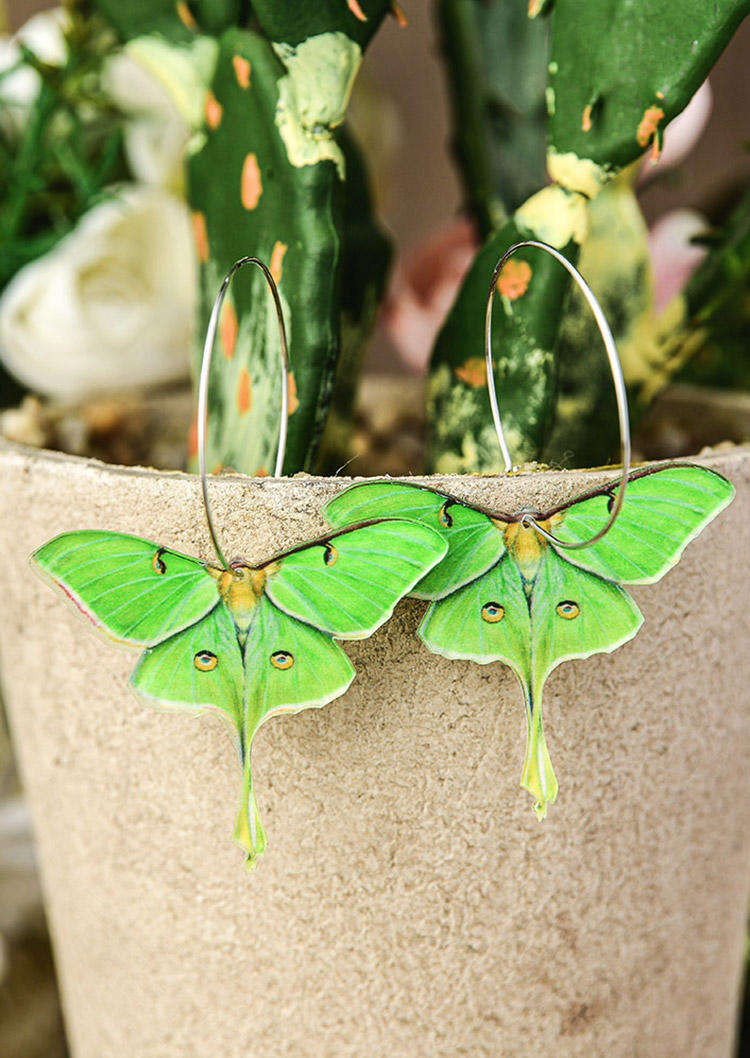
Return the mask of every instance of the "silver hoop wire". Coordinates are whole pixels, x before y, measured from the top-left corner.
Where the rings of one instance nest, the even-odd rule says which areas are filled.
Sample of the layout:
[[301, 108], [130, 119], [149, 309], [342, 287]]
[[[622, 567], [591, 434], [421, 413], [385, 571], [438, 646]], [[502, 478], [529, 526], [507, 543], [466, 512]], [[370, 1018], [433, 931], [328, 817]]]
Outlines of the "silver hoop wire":
[[289, 361], [287, 337], [282, 307], [277, 287], [272, 275], [265, 263], [256, 257], [245, 257], [235, 262], [224, 278], [214, 303], [208, 325], [202, 355], [198, 392], [197, 433], [198, 461], [203, 500], [207, 524], [217, 558], [224, 569], [231, 572], [232, 568], [226, 559], [219, 543], [210, 505], [207, 482], [206, 449], [208, 406], [208, 390], [211, 364], [220, 314], [226, 293], [234, 275], [247, 264], [253, 264], [261, 270], [273, 297], [279, 325], [281, 345], [281, 418], [274, 476], [281, 477], [286, 447], [289, 397], [288, 384]]
[[498, 441], [505, 463], [505, 472], [511, 471], [513, 466], [501, 420], [498, 404], [492, 357], [491, 327], [494, 295], [499, 277], [506, 262], [518, 250], [525, 247], [536, 248], [547, 252], [565, 268], [577, 284], [593, 314], [604, 344], [614, 384], [620, 431], [620, 457], [622, 465], [620, 484], [607, 522], [598, 533], [586, 541], [574, 542], [563, 541], [547, 531], [529, 513], [523, 516], [522, 523], [533, 526], [542, 537], [559, 547], [571, 550], [583, 549], [601, 540], [612, 527], [620, 512], [624, 500], [631, 460], [631, 445], [627, 394], [621, 366], [614, 338], [600, 304], [578, 269], [559, 252], [548, 244], [532, 240], [526, 240], [512, 245], [502, 256], [495, 267], [489, 289], [486, 307], [484, 336], [487, 382], [493, 419]]

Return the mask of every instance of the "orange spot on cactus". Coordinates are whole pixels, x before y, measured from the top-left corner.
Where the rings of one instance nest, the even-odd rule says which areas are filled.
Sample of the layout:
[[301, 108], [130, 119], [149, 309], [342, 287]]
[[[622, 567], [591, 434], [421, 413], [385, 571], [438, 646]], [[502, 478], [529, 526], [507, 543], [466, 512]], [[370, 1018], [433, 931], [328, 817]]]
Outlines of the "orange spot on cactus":
[[363, 22], [367, 22], [367, 17], [356, 0], [347, 0], [347, 5], [356, 18]]
[[256, 471], [254, 475], [258, 477], [269, 477], [269, 472], [264, 466], [260, 466]]
[[404, 12], [396, 0], [392, 0], [391, 7], [391, 11], [396, 20], [397, 23], [400, 28], [408, 28], [408, 20]]
[[206, 223], [205, 217], [203, 213], [197, 211], [192, 213], [191, 217], [192, 219], [193, 235], [199, 262], [203, 264], [207, 263], [209, 256], [209, 246]]
[[249, 374], [244, 367], [240, 372], [237, 390], [237, 408], [240, 415], [243, 415], [250, 411], [252, 404], [252, 397], [251, 382]]
[[288, 413], [290, 417], [298, 409], [299, 405], [296, 382], [293, 374], [290, 370], [288, 373], [288, 389], [289, 409]]
[[211, 91], [207, 91], [204, 106], [204, 112], [206, 123], [210, 129], [215, 130], [219, 125], [221, 121], [223, 112], [223, 108]]
[[660, 101], [664, 99], [664, 93], [660, 91], [656, 92], [656, 98], [660, 100]]
[[636, 136], [638, 144], [642, 147], [646, 147], [658, 131], [659, 124], [664, 117], [664, 112], [661, 107], [655, 106], [651, 106], [645, 111], [637, 130]]
[[238, 332], [238, 321], [235, 307], [231, 301], [225, 301], [222, 310], [219, 325], [219, 334], [221, 347], [224, 355], [227, 360], [231, 360], [234, 355], [236, 347]]
[[504, 297], [511, 301], [515, 301], [526, 293], [533, 272], [526, 261], [518, 261], [511, 259], [506, 262], [497, 281], [497, 291]]
[[486, 384], [486, 365], [484, 357], [470, 357], [461, 365], [454, 369], [454, 374], [460, 381], [473, 388], [483, 388]]
[[197, 413], [190, 427], [187, 442], [187, 451], [189, 459], [193, 459], [197, 456], [198, 450], [198, 430]]
[[249, 61], [240, 55], [234, 55], [232, 62], [237, 82], [242, 89], [247, 89], [250, 85], [251, 65]]
[[194, 31], [198, 29], [197, 23], [187, 3], [182, 0], [176, 3], [176, 12], [180, 20], [186, 28]]
[[255, 210], [262, 193], [262, 182], [256, 155], [250, 152], [246, 157], [243, 166], [241, 176], [241, 201], [244, 208], [248, 210]]
[[543, 4], [543, 0], [529, 0], [528, 5], [528, 17], [532, 18], [536, 17], [539, 13], [541, 9]]
[[590, 132], [592, 125], [591, 117], [592, 109], [592, 105], [590, 104], [584, 108], [581, 127], [583, 132]]
[[288, 248], [287, 245], [278, 240], [274, 245], [271, 255], [269, 269], [273, 278], [278, 286], [281, 282], [283, 267], [283, 261]]

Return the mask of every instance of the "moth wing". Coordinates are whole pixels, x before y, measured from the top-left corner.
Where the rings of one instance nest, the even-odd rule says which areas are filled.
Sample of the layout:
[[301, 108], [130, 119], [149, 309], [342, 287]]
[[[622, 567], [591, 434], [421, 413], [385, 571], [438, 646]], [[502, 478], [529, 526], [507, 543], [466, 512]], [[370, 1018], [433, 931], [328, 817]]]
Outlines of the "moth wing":
[[385, 520], [343, 531], [281, 556], [270, 565], [265, 591], [274, 604], [287, 613], [339, 638], [362, 638], [371, 634], [391, 615], [396, 604], [445, 553], [446, 545], [435, 532], [417, 523], [400, 520]]
[[303, 709], [321, 707], [343, 694], [347, 690], [355, 675], [354, 667], [340, 646], [328, 634], [310, 626], [281, 611], [267, 599], [261, 599], [245, 648], [245, 695], [246, 729], [250, 737], [266, 719], [274, 715], [297, 712]]
[[472, 660], [482, 664], [501, 660], [512, 667], [522, 679], [528, 678], [531, 662], [531, 631], [528, 605], [518, 568], [509, 555], [505, 555], [495, 567], [447, 597], [433, 602], [418, 629], [418, 635], [430, 650], [447, 658]]
[[32, 553], [30, 560], [42, 575], [62, 590], [78, 609], [111, 638], [130, 645], [149, 646], [195, 623], [219, 602], [219, 597], [215, 580], [201, 562], [132, 535], [94, 531], [80, 531], [61, 534]]
[[208, 709], [217, 709], [239, 727], [241, 722], [244, 690], [243, 659], [233, 622], [223, 604], [216, 607], [198, 622], [149, 649], [143, 654], [130, 680], [133, 690], [147, 705], [197, 715]]
[[[591, 546], [577, 551], [560, 550], [571, 564], [621, 583], [649, 583], [659, 579], [676, 564], [685, 548], [718, 513], [731, 502], [735, 491], [730, 482], [717, 473], [704, 467], [689, 465], [668, 465], [635, 472], [628, 483], [622, 508], [615, 522], [604, 538]], [[562, 521], [553, 528], [555, 535], [566, 542], [580, 542], [591, 537], [606, 524], [617, 486], [609, 492], [599, 493], [575, 502], [561, 511]]]
[[448, 548], [445, 557], [416, 584], [411, 594], [419, 598], [432, 599], [443, 597], [483, 573], [500, 559], [505, 550], [503, 536], [485, 513], [432, 490], [395, 482], [376, 481], [351, 486], [329, 502], [323, 514], [332, 526], [341, 526], [369, 518], [394, 517], [415, 520], [435, 531], [445, 540]]
[[540, 687], [549, 672], [563, 661], [575, 658], [584, 658], [596, 653], [612, 651], [636, 635], [643, 619], [637, 606], [624, 590], [614, 583], [570, 564], [551, 548], [547, 548], [534, 581], [531, 597], [531, 636], [533, 644], [533, 675], [535, 687]]

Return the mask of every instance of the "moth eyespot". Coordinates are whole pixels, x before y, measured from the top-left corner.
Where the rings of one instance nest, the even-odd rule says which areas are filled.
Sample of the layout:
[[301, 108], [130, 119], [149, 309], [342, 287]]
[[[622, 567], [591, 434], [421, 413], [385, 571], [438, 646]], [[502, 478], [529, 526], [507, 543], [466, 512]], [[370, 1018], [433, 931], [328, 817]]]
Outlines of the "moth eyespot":
[[562, 619], [571, 620], [579, 616], [580, 612], [580, 606], [575, 602], [568, 599], [557, 604], [556, 608], [556, 612]]
[[496, 623], [502, 620], [505, 615], [505, 609], [499, 602], [488, 602], [482, 607], [481, 614], [482, 619], [489, 623]]
[[453, 524], [453, 518], [448, 511], [449, 501], [447, 501], [441, 508], [438, 515], [438, 520], [441, 525], [446, 528], [451, 528]]
[[292, 654], [286, 651], [277, 651], [271, 655], [270, 659], [272, 666], [280, 670], [287, 670], [291, 668], [295, 662]]
[[216, 668], [218, 664], [218, 659], [216, 655], [209, 651], [200, 651], [194, 655], [194, 665], [197, 670], [204, 672], [209, 672]]
[[162, 558], [165, 549], [160, 548], [155, 554], [152, 560], [152, 568], [155, 573], [161, 575], [166, 574], [166, 565]]
[[337, 561], [338, 555], [337, 549], [329, 543], [325, 547], [323, 558], [324, 564], [327, 566], [331, 566]]

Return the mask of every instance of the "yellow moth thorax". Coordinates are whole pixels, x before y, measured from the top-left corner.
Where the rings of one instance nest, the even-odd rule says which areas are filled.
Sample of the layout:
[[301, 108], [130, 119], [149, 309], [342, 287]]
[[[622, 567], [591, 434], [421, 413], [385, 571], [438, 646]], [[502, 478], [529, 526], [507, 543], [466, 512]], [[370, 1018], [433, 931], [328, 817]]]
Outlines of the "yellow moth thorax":
[[245, 566], [238, 566], [230, 570], [216, 569], [209, 566], [209, 572], [216, 578], [219, 594], [230, 612], [237, 628], [246, 632], [249, 628], [255, 608], [264, 592], [267, 579], [278, 569], [278, 564], [274, 563], [257, 569], [252, 569]]
[[[492, 519], [494, 525], [503, 533], [505, 545], [511, 557], [517, 564], [524, 580], [531, 581], [535, 578], [548, 541], [538, 532], [533, 524], [525, 524], [521, 521], [511, 522], [504, 522], [498, 519]], [[556, 514], [543, 521], [538, 521], [538, 525], [548, 532], [553, 533], [553, 526], [562, 520], [561, 515]]]

